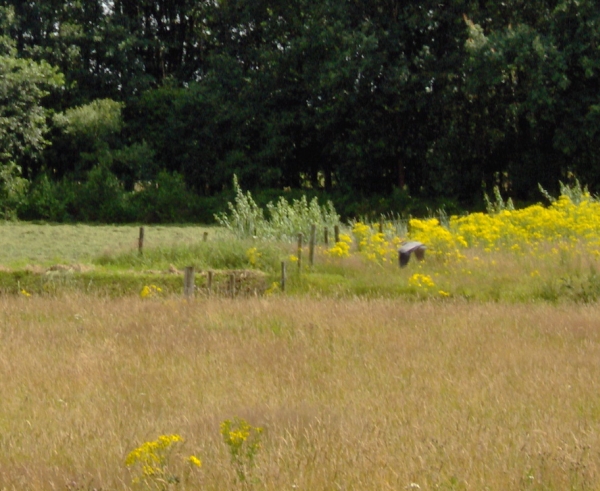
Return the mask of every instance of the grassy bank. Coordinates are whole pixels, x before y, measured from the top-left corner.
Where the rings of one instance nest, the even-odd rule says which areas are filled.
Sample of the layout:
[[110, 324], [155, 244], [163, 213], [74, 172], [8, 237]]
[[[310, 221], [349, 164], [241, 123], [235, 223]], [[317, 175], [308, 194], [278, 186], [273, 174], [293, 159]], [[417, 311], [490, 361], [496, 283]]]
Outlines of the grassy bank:
[[[172, 298], [144, 300], [130, 297], [107, 301], [84, 294], [57, 298], [0, 296], [0, 376], [3, 381], [3, 401], [0, 420], [0, 489], [149, 489], [132, 483], [137, 475], [124, 464], [129, 451], [164, 434], [182, 435], [181, 456], [197, 455], [203, 467], [189, 470], [175, 454], [168, 464], [169, 474], [181, 480], [176, 489], [366, 489], [557, 489], [598, 489], [599, 465], [595, 449], [600, 445], [600, 324], [600, 306], [510, 305], [429, 300], [414, 304], [396, 300], [282, 298], [212, 299], [189, 303]], [[246, 484], [241, 485], [219, 430], [221, 422], [238, 416], [265, 430]]]
[[[0, 238], [0, 292], [18, 294], [23, 291], [36, 295], [84, 292], [115, 297], [140, 293], [145, 286], [154, 285], [165, 295], [181, 293], [183, 287], [182, 272], [188, 265], [196, 268], [198, 295], [206, 294], [208, 271], [215, 273], [215, 294], [229, 295], [227, 284], [230, 275], [235, 274], [241, 294], [281, 293], [281, 262], [287, 267], [286, 294], [349, 298], [357, 296], [370, 298], [399, 297], [421, 300], [457, 298], [485, 302], [596, 302], [600, 296], [600, 205], [587, 196], [575, 202], [564, 195], [550, 207], [533, 206], [525, 209], [449, 218], [443, 227], [437, 219], [411, 220], [407, 223], [387, 222], [371, 225], [358, 222], [343, 229], [336, 244], [332, 239], [324, 245], [324, 230], [318, 230], [313, 265], [310, 260], [306, 237], [301, 252], [293, 242], [251, 236], [243, 237], [233, 229], [186, 226], [146, 226], [143, 254], [138, 251], [139, 226], [105, 226], [26, 224], [3, 223]], [[406, 238], [421, 240], [427, 247], [425, 262], [411, 260], [406, 269], [399, 269], [396, 249]]]
[[[336, 256], [336, 246], [317, 245], [313, 265], [309, 265], [307, 245], [303, 248], [300, 262], [296, 245], [291, 243], [232, 238], [220, 229], [209, 229], [209, 239], [203, 242], [204, 229], [189, 227], [147, 231], [143, 256], [137, 253], [137, 227], [66, 227], [64, 236], [45, 233], [54, 229], [41, 225], [30, 225], [15, 229], [21, 233], [29, 230], [35, 237], [23, 247], [23, 259], [18, 259], [17, 240], [3, 250], [4, 258], [0, 265], [0, 292], [16, 294], [23, 291], [36, 295], [82, 292], [114, 297], [139, 293], [147, 285], [159, 286], [165, 295], [182, 293], [183, 269], [194, 265], [199, 297], [206, 293], [208, 271], [214, 272], [214, 293], [228, 295], [227, 278], [234, 273], [241, 284], [252, 277], [252, 284], [242, 288], [241, 293], [262, 294], [267, 291], [281, 294], [281, 262], [286, 263], [287, 275], [286, 294], [342, 298], [403, 298], [420, 300], [457, 298], [487, 302], [596, 302], [600, 297], [600, 258], [596, 251], [578, 247], [576, 243], [540, 245], [535, 252], [527, 253], [502, 250], [486, 250], [480, 246], [441, 254], [434, 247], [428, 250], [425, 261], [420, 263], [413, 258], [405, 270], [398, 267], [394, 242], [386, 242], [374, 260], [371, 245], [366, 248], [351, 244], [346, 255]], [[112, 235], [130, 238], [128, 246], [117, 242], [114, 248], [109, 247]], [[91, 241], [95, 235], [96, 245], [85, 250], [72, 245]], [[64, 252], [48, 254], [53, 247]], [[10, 232], [2, 237], [8, 245]]]
[[253, 294], [265, 292], [269, 285], [265, 274], [252, 266], [246, 251], [254, 245], [252, 241], [234, 240], [225, 230], [214, 227], [182, 226], [145, 226], [143, 254], [138, 253], [139, 226], [118, 226], [66, 225], [22, 223], [3, 223], [0, 238], [0, 292], [14, 294], [53, 295], [77, 292], [112, 297], [138, 294], [147, 285], [157, 285], [164, 295], [181, 294], [184, 268], [192, 265], [197, 269], [196, 282], [199, 294], [206, 293], [208, 269], [214, 272], [212, 294], [229, 295], [228, 284], [230, 274], [236, 274], [238, 293]]

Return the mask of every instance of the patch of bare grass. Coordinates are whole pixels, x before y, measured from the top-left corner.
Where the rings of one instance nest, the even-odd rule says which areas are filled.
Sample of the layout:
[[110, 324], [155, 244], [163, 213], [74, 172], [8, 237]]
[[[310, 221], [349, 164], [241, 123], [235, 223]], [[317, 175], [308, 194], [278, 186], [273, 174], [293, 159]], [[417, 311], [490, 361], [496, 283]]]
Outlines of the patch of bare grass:
[[190, 303], [173, 298], [144, 301], [134, 297], [107, 301], [83, 295], [57, 299], [0, 297], [0, 376], [3, 384], [0, 418], [0, 489], [66, 489], [70, 488], [134, 489], [123, 459], [133, 448], [162, 434], [182, 434], [187, 451], [204, 460], [196, 482], [180, 489], [234, 489], [238, 484], [219, 432], [220, 422], [238, 415], [265, 430], [251, 487], [268, 490], [295, 489], [410, 489], [411, 483], [423, 489], [596, 489], [600, 470], [598, 461], [600, 410], [600, 308], [596, 305], [511, 305], [429, 301], [417, 303], [387, 300], [324, 300], [284, 298], [198, 300]]

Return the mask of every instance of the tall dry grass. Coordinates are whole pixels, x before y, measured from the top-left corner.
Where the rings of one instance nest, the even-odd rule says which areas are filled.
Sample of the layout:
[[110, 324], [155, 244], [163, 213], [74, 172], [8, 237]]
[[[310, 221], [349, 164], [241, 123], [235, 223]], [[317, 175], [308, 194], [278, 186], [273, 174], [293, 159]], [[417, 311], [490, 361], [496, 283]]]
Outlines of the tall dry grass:
[[178, 489], [233, 489], [239, 487], [219, 432], [219, 422], [237, 416], [265, 429], [253, 479], [245, 488], [271, 490], [478, 489], [502, 490], [535, 489], [600, 489], [600, 306], [569, 306], [474, 304], [459, 301], [410, 303], [388, 300], [352, 300], [279, 298], [199, 300], [189, 304], [177, 299], [143, 301], [137, 298], [110, 300], [76, 295], [60, 299], [0, 297], [0, 490], [134, 489], [124, 458], [133, 448], [162, 434], [180, 433], [185, 439], [185, 452], [202, 458], [203, 466], [187, 486], [182, 482]]

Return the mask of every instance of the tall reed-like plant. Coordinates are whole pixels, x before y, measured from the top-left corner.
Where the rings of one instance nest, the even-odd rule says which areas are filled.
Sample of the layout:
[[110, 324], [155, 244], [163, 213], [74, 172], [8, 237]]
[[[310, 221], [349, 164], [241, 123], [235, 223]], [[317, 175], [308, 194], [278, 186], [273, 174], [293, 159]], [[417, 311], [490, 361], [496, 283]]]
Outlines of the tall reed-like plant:
[[[559, 196], [567, 196], [573, 204], [578, 205], [585, 200], [592, 202], [597, 201], [597, 197], [591, 195], [587, 186], [582, 186], [578, 179], [576, 177], [573, 184], [569, 185], [559, 181], [560, 192]], [[557, 202], [555, 198], [538, 183], [538, 188], [545, 198], [551, 203]]]
[[508, 198], [505, 202], [502, 197], [498, 186], [494, 186], [493, 190], [494, 200], [493, 202], [488, 196], [487, 193], [484, 193], [484, 199], [486, 206], [486, 210], [488, 214], [493, 215], [501, 212], [506, 210], [510, 211], [514, 211], [515, 209], [513, 202], [511, 198]]
[[303, 233], [306, 237], [310, 232], [310, 228], [313, 224], [321, 229], [326, 226], [332, 228], [340, 222], [340, 218], [336, 211], [332, 202], [330, 201], [324, 206], [320, 206], [316, 197], [308, 202], [306, 196], [302, 196], [299, 200], [294, 200], [290, 204], [286, 199], [282, 197], [274, 204], [271, 202], [267, 204], [267, 208], [269, 217], [269, 233], [271, 237], [284, 240], [293, 238], [297, 233]]
[[234, 203], [228, 203], [229, 212], [216, 214], [215, 218], [219, 224], [225, 227], [241, 238], [253, 236], [263, 239], [292, 240], [299, 233], [309, 236], [311, 225], [315, 225], [320, 229], [327, 227], [332, 228], [340, 223], [340, 218], [330, 200], [325, 206], [320, 206], [316, 197], [309, 202], [305, 196], [291, 202], [282, 197], [275, 203], [271, 202], [267, 203], [267, 217], [261, 207], [256, 204], [249, 191], [245, 193], [239, 185], [238, 179], [234, 175], [233, 184], [235, 191], [235, 198]]
[[257, 205], [249, 191], [244, 193], [240, 186], [236, 175], [233, 176], [233, 185], [235, 192], [235, 196], [234, 203], [228, 202], [229, 213], [224, 212], [215, 214], [215, 218], [218, 223], [234, 233], [239, 237], [247, 237], [257, 235], [263, 229], [265, 222], [265, 218], [263, 210]]

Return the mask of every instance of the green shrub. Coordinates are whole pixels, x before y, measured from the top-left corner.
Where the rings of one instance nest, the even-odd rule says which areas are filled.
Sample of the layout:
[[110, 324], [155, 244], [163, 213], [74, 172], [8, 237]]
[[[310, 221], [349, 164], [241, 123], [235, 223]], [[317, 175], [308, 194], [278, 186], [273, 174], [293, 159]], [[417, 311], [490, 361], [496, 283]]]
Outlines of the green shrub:
[[132, 216], [128, 214], [125, 204], [125, 193], [121, 181], [105, 166], [97, 166], [87, 173], [87, 180], [83, 183], [79, 185], [76, 191], [73, 203], [77, 219], [89, 222], [116, 223], [124, 223], [132, 221]]
[[177, 173], [160, 172], [154, 181], [148, 183], [142, 190], [131, 193], [129, 202], [133, 213], [139, 221], [147, 223], [177, 223], [194, 221], [194, 213], [199, 207], [199, 198], [187, 188], [182, 176]]
[[263, 209], [257, 205], [249, 191], [244, 193], [239, 184], [236, 176], [234, 176], [233, 184], [235, 192], [235, 198], [234, 203], [228, 202], [229, 213], [220, 213], [215, 215], [216, 221], [241, 238], [255, 236], [262, 239], [291, 240], [299, 233], [309, 236], [311, 225], [315, 225], [320, 229], [326, 226], [332, 228], [340, 223], [340, 218], [331, 202], [324, 206], [320, 206], [316, 197], [309, 202], [304, 194], [300, 199], [294, 199], [291, 203], [282, 197], [274, 204], [270, 201], [267, 205], [268, 217], [266, 217]]
[[8, 162], [0, 165], [0, 218], [7, 220], [17, 219], [17, 210], [25, 201], [29, 185], [29, 181], [21, 177], [21, 168], [13, 162]]
[[26, 202], [19, 211], [19, 217], [26, 220], [45, 220], [55, 222], [61, 222], [68, 219], [67, 204], [73, 201], [74, 195], [70, 193], [71, 187], [63, 182], [56, 182], [51, 180], [46, 173], [42, 173], [32, 184]]

